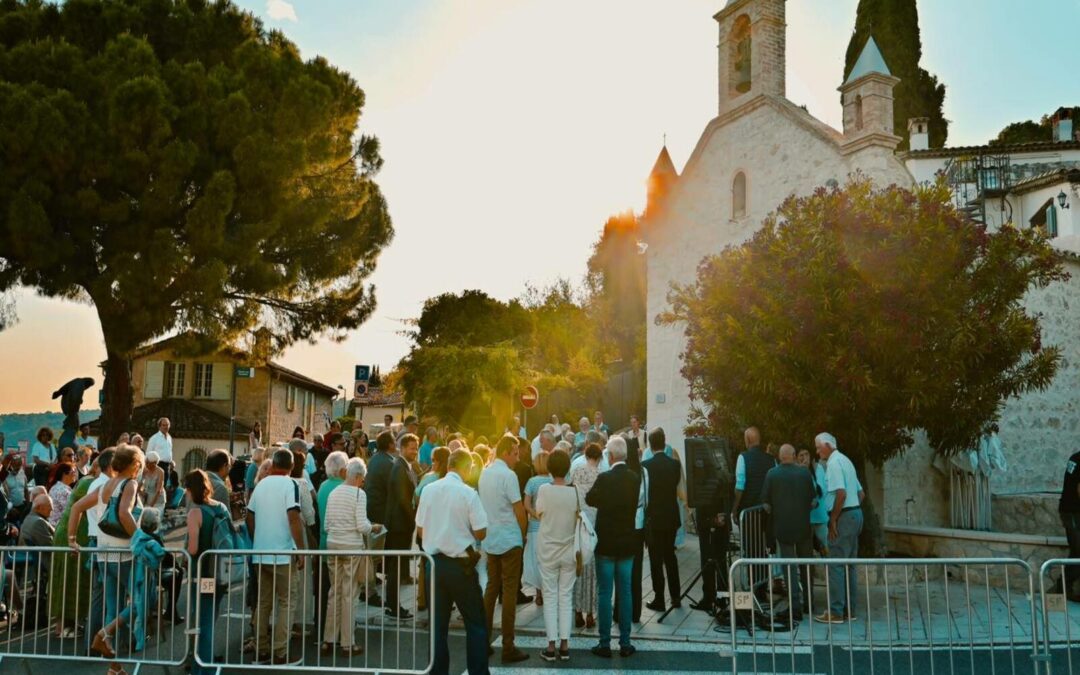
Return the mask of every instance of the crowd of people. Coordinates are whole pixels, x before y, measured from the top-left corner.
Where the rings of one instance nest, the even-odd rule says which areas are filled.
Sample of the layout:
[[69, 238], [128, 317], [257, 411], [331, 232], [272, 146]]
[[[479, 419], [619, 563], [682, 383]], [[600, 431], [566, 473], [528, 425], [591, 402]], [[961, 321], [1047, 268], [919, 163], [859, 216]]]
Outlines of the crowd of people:
[[[309, 442], [299, 426], [290, 439], [265, 446], [258, 424], [250, 434], [251, 462], [237, 475], [228, 450], [211, 450], [201, 468], [176, 477], [169, 420], [163, 418], [148, 442], [129, 434], [99, 452], [92, 442], [50, 453], [50, 431], [44, 429], [26, 467], [18, 455], [4, 459], [0, 480], [10, 530], [21, 544], [95, 548], [92, 565], [73, 564], [67, 556], [55, 556], [46, 566], [51, 629], [59, 639], [85, 638], [87, 650], [112, 658], [119, 638], [130, 635], [130, 649], [143, 650], [150, 618], [167, 614], [169, 622], [182, 622], [175, 590], [186, 575], [218, 579], [212, 596], [198, 604], [200, 630], [196, 649], [206, 662], [212, 659], [213, 626], [229, 582], [203, 559], [204, 570], [186, 570], [166, 552], [162, 538], [162, 512], [170, 503], [185, 509], [186, 551], [195, 560], [219, 543], [219, 530], [232, 527], [234, 492], [244, 497], [246, 534], [254, 551], [246, 572], [252, 621], [242, 649], [256, 662], [282, 665], [299, 662], [289, 640], [304, 634], [304, 588], [314, 593], [320, 654], [354, 656], [364, 652], [355, 635], [354, 611], [357, 601], [382, 610], [386, 621], [411, 622], [414, 618], [399, 592], [417, 580], [416, 608], [428, 610], [435, 637], [434, 673], [446, 673], [450, 664], [447, 637], [452, 608], [459, 610], [465, 627], [469, 673], [487, 673], [496, 609], [500, 608], [501, 660], [506, 665], [530, 658], [515, 644], [517, 607], [531, 601], [542, 608], [548, 643], [538, 656], [547, 661], [569, 660], [572, 629], [598, 627], [599, 640], [590, 650], [600, 657], [633, 656], [632, 625], [642, 619], [642, 568], [647, 549], [654, 597], [646, 606], [657, 613], [681, 606], [683, 595], [676, 550], [685, 534], [686, 477], [680, 456], [659, 427], [646, 432], [636, 415], [625, 432], [612, 435], [600, 412], [580, 419], [576, 432], [553, 417], [531, 440], [516, 417], [494, 441], [429, 427], [421, 434], [415, 416], [396, 427], [388, 418], [372, 444], [360, 424], [345, 434], [337, 422]], [[735, 488], [729, 511], [724, 496], [696, 511], [704, 574], [704, 598], [692, 607], [721, 615], [727, 559], [720, 556], [742, 511], [761, 505], [772, 518], [750, 522], [762, 532], [742, 532], [745, 556], [807, 557], [815, 550], [839, 559], [856, 556], [863, 494], [853, 466], [827, 432], [815, 438], [816, 457], [789, 444], [763, 446], [759, 430], [748, 428], [735, 471]], [[816, 619], [834, 624], [854, 617], [855, 577], [838, 564], [830, 572], [832, 605]], [[810, 587], [805, 572], [792, 589], [795, 619], [801, 619]], [[416, 548], [431, 555], [434, 565], [414, 564]], [[174, 589], [161, 608], [156, 606], [163, 583]], [[189, 584], [188, 611], [193, 611], [198, 584]], [[380, 559], [353, 555], [364, 550], [384, 553]], [[291, 555], [296, 551], [327, 550], [320, 556]], [[618, 624], [618, 649], [612, 650], [613, 622]], [[763, 551], [753, 550], [752, 541], [767, 542]]]

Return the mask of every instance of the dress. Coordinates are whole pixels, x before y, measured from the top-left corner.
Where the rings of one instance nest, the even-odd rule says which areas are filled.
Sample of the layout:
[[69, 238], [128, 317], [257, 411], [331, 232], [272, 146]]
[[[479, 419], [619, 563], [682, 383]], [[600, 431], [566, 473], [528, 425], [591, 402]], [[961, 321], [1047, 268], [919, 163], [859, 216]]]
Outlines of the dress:
[[[522, 583], [536, 589], [541, 589], [542, 583], [537, 558], [537, 535], [541, 522], [530, 515], [528, 519], [527, 530], [527, 537], [523, 555], [522, 574]], [[538, 492], [540, 486], [553, 482], [552, 478], [548, 475], [533, 476], [527, 482], [523, 493], [530, 498], [534, 511]]]
[[[72, 622], [79, 618], [85, 619], [89, 611], [90, 589], [90, 574], [86, 564], [87, 554], [80, 555], [53, 555], [51, 564], [49, 598], [50, 604], [50, 616], [55, 622], [63, 619], [66, 624]], [[67, 546], [67, 532], [71, 508], [70, 507], [86, 495], [94, 478], [90, 476], [80, 480], [72, 492], [68, 501], [68, 508], [64, 509], [57, 525], [53, 542], [53, 546]], [[77, 543], [81, 546], [86, 546], [88, 542], [88, 518], [83, 517], [79, 525], [76, 537]]]
[[[584, 565], [582, 573], [578, 578], [574, 590], [574, 602], [575, 610], [584, 614], [595, 614], [597, 602], [597, 590], [596, 565]], [[586, 462], [574, 468], [569, 478], [576, 489], [581, 500], [582, 512], [587, 516], [594, 526], [596, 521], [596, 509], [587, 505], [584, 498], [596, 481], [600, 472], [598, 467]]]

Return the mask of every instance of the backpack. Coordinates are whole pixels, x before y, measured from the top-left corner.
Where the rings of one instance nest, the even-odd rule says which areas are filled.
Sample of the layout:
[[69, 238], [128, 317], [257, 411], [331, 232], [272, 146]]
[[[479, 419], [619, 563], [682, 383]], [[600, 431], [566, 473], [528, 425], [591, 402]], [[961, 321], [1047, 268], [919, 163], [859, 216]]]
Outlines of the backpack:
[[[243, 540], [233, 523], [227, 509], [223, 506], [215, 509], [205, 505], [199, 505], [203, 515], [203, 526], [209, 535], [204, 537], [200, 531], [200, 553], [204, 555], [206, 550], [223, 551], [241, 550], [245, 548]], [[244, 564], [243, 557], [224, 555], [218, 554], [217, 559], [216, 579], [220, 583], [227, 583], [234, 569], [243, 570]], [[209, 570], [209, 566], [205, 563], [200, 566], [204, 577]]]

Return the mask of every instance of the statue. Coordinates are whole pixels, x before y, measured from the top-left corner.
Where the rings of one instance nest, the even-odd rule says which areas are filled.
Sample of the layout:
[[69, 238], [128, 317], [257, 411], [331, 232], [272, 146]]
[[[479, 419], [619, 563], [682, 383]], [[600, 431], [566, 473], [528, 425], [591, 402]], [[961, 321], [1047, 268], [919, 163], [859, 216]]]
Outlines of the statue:
[[59, 448], [74, 447], [75, 436], [79, 427], [79, 411], [83, 402], [83, 397], [86, 390], [94, 386], [95, 382], [93, 378], [76, 378], [65, 384], [52, 394], [52, 399], [61, 398], [61, 409], [65, 416], [63, 423], [64, 430], [59, 442]]

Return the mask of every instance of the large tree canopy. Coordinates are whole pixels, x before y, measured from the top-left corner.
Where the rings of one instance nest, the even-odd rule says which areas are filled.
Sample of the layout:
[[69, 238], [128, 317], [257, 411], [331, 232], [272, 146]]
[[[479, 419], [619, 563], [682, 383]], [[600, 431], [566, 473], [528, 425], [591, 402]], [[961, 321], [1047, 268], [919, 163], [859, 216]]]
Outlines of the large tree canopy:
[[877, 190], [861, 177], [843, 187], [785, 201], [749, 242], [702, 260], [695, 283], [672, 288], [671, 310], [658, 319], [684, 326], [687, 339], [683, 370], [701, 418], [693, 421], [698, 428], [735, 437], [748, 424], [760, 425], [770, 438], [807, 443], [823, 429], [836, 434], [844, 451], [879, 464], [912, 444], [912, 431], [925, 428], [933, 448], [947, 454], [970, 448], [998, 417], [1006, 398], [1049, 385], [1061, 359], [1059, 348], [1041, 345], [1039, 320], [1025, 311], [1022, 300], [1027, 292], [1065, 277], [1060, 261], [1039, 232], [1007, 226], [994, 233], [962, 217], [953, 207], [947, 187], [940, 183], [910, 191], [895, 187]]
[[943, 112], [945, 85], [938, 82], [938, 78], [919, 66], [922, 49], [916, 0], [860, 0], [856, 12], [855, 29], [847, 47], [844, 74], [846, 79], [870, 37], [874, 38], [892, 74], [901, 79], [894, 92], [894, 130], [902, 139], [899, 148], [904, 151], [908, 148], [907, 123], [910, 118], [929, 117], [929, 148], [939, 148], [945, 145], [948, 134], [948, 123]]
[[32, 0], [1, 0], [0, 5], [0, 235], [0, 292], [22, 284], [48, 296], [92, 301], [101, 321], [107, 356], [103, 433], [109, 437], [126, 424], [132, 404], [126, 354], [147, 340], [181, 329], [203, 335], [202, 349], [231, 342], [258, 326], [268, 327], [274, 349], [321, 333], [356, 327], [371, 314], [376, 300], [366, 281], [392, 232], [385, 202], [372, 177], [381, 164], [376, 140], [355, 135], [365, 95], [352, 78], [320, 58], [304, 61], [293, 44], [224, 0], [69, 0], [59, 5]]

